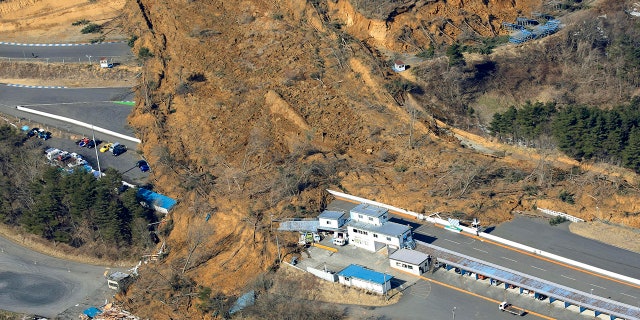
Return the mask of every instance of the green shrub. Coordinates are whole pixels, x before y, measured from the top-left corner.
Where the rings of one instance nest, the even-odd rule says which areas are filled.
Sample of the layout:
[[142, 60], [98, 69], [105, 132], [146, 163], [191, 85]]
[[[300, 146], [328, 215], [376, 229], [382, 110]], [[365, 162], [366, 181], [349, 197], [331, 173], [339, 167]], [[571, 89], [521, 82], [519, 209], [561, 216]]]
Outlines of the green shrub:
[[569, 220], [568, 219], [562, 216], [558, 216], [554, 217], [549, 220], [549, 224], [552, 226], [554, 226], [565, 222]]
[[574, 194], [572, 194], [565, 190], [562, 190], [559, 194], [559, 199], [566, 203], [572, 204], [572, 206], [575, 202], [573, 195]]
[[94, 33], [101, 33], [102, 31], [102, 26], [92, 23], [87, 25], [81, 30], [82, 35], [83, 34]]
[[142, 60], [146, 60], [146, 59], [154, 57], [154, 55], [150, 50], [149, 48], [145, 47], [141, 47], [139, 50], [138, 54], [138, 58]]
[[135, 43], [135, 42], [138, 38], [138, 36], [134, 35], [132, 35], [129, 39], [127, 43], [129, 47], [133, 47]]

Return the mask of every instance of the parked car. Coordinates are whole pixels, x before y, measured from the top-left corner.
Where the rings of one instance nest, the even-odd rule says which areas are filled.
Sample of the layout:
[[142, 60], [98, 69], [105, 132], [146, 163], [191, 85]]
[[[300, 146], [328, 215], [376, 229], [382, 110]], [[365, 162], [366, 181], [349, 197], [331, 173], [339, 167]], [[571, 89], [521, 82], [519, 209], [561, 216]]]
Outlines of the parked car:
[[117, 144], [118, 145], [114, 145], [112, 149], [112, 152], [114, 156], [118, 156], [123, 153], [127, 151], [127, 149], [125, 145]]
[[49, 140], [47, 139], [51, 138], [51, 132], [47, 131], [46, 131], [43, 129], [39, 129], [38, 132], [38, 137], [44, 140]]
[[150, 168], [148, 164], [145, 160], [139, 160], [136, 164], [136, 165], [142, 172], [146, 172], [150, 170]]
[[113, 143], [107, 143], [100, 148], [100, 152], [105, 152], [110, 151], [111, 147], [112, 149]]
[[27, 132], [27, 136], [29, 137], [33, 137], [33, 136], [37, 135], [40, 129], [38, 128], [33, 128]]

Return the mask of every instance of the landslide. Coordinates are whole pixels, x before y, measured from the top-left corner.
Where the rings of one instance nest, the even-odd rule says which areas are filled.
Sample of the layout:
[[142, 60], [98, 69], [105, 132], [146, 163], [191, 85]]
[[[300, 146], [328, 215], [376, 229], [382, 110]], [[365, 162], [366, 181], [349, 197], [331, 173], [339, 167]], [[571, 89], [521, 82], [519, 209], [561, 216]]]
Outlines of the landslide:
[[[270, 220], [315, 215], [328, 201], [324, 188], [332, 188], [419, 212], [436, 212], [466, 220], [476, 217], [486, 226], [509, 219], [514, 211], [529, 211], [542, 206], [588, 219], [639, 227], [636, 186], [617, 176], [557, 164], [553, 154], [538, 154], [514, 160], [502, 154], [482, 154], [461, 146], [457, 139], [431, 117], [428, 108], [412, 96], [429, 94], [404, 92], [401, 101], [387, 93], [385, 85], [402, 79], [388, 71], [378, 50], [401, 50], [409, 47], [395, 44], [394, 36], [368, 34], [378, 42], [373, 44], [363, 30], [352, 26], [365, 25], [384, 29], [415, 14], [443, 14], [446, 26], [463, 21], [459, 14], [475, 8], [488, 19], [506, 9], [505, 17], [530, 7], [510, 1], [427, 2], [380, 25], [376, 20], [360, 17], [361, 22], [344, 28], [335, 22], [348, 11], [346, 2], [248, 1], [187, 1], [165, 2], [142, 0], [128, 2], [125, 9], [128, 32], [140, 35], [133, 52], [144, 53], [145, 66], [137, 91], [137, 103], [129, 122], [137, 130], [145, 156], [153, 165], [154, 188], [181, 200], [160, 232], [170, 251], [165, 260], [142, 270], [140, 279], [122, 300], [139, 315], [156, 319], [199, 318], [211, 308], [222, 312], [230, 297], [243, 293], [255, 278], [276, 265], [276, 248]], [[210, 307], [208, 299], [197, 298], [205, 286], [218, 293], [216, 307]], [[284, 241], [284, 257], [292, 250], [293, 235]], [[561, 201], [557, 195], [569, 193], [573, 203]], [[455, 31], [441, 32], [443, 38], [459, 36]]]

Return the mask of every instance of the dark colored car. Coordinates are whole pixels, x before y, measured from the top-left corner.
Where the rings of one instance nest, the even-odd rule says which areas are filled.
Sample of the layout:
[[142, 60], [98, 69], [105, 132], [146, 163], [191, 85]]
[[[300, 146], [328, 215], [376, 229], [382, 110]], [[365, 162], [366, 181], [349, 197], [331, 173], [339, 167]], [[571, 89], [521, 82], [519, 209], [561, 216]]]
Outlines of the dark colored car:
[[33, 136], [37, 135], [40, 129], [38, 128], [33, 128], [27, 132], [27, 136], [29, 137], [33, 137]]
[[114, 156], [118, 156], [123, 153], [127, 151], [127, 150], [126, 146], [119, 144], [115, 146], [114, 146], [112, 151]]
[[148, 164], [145, 160], [139, 160], [136, 165], [142, 172], [146, 172], [150, 170], [150, 168]]
[[40, 129], [38, 132], [38, 137], [46, 141], [47, 140], [51, 138], [51, 132]]

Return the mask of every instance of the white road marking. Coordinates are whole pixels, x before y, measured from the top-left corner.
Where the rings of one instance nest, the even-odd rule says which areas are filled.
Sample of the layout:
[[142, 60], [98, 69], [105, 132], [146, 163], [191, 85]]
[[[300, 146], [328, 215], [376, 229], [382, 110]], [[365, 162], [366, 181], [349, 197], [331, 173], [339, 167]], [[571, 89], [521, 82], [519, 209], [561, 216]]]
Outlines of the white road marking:
[[605, 290], [607, 289], [604, 287], [589, 283], [589, 285], [602, 289], [606, 289]]
[[632, 298], [637, 299], [637, 297], [624, 293], [621, 293], [621, 294]]
[[576, 279], [563, 275], [560, 276], [568, 279], [573, 280], [575, 281]]
[[501, 257], [501, 258], [512, 261], [512, 262], [516, 262], [518, 261], [510, 258], [505, 257]]
[[532, 265], [531, 267], [539, 270], [546, 271], [545, 269], [538, 267]]
[[473, 249], [484, 253], [489, 253], [487, 251], [479, 249], [474, 247]]
[[444, 238], [446, 239], [443, 239], [443, 240], [451, 242], [457, 244], [461, 244], [459, 242], [448, 239]]

